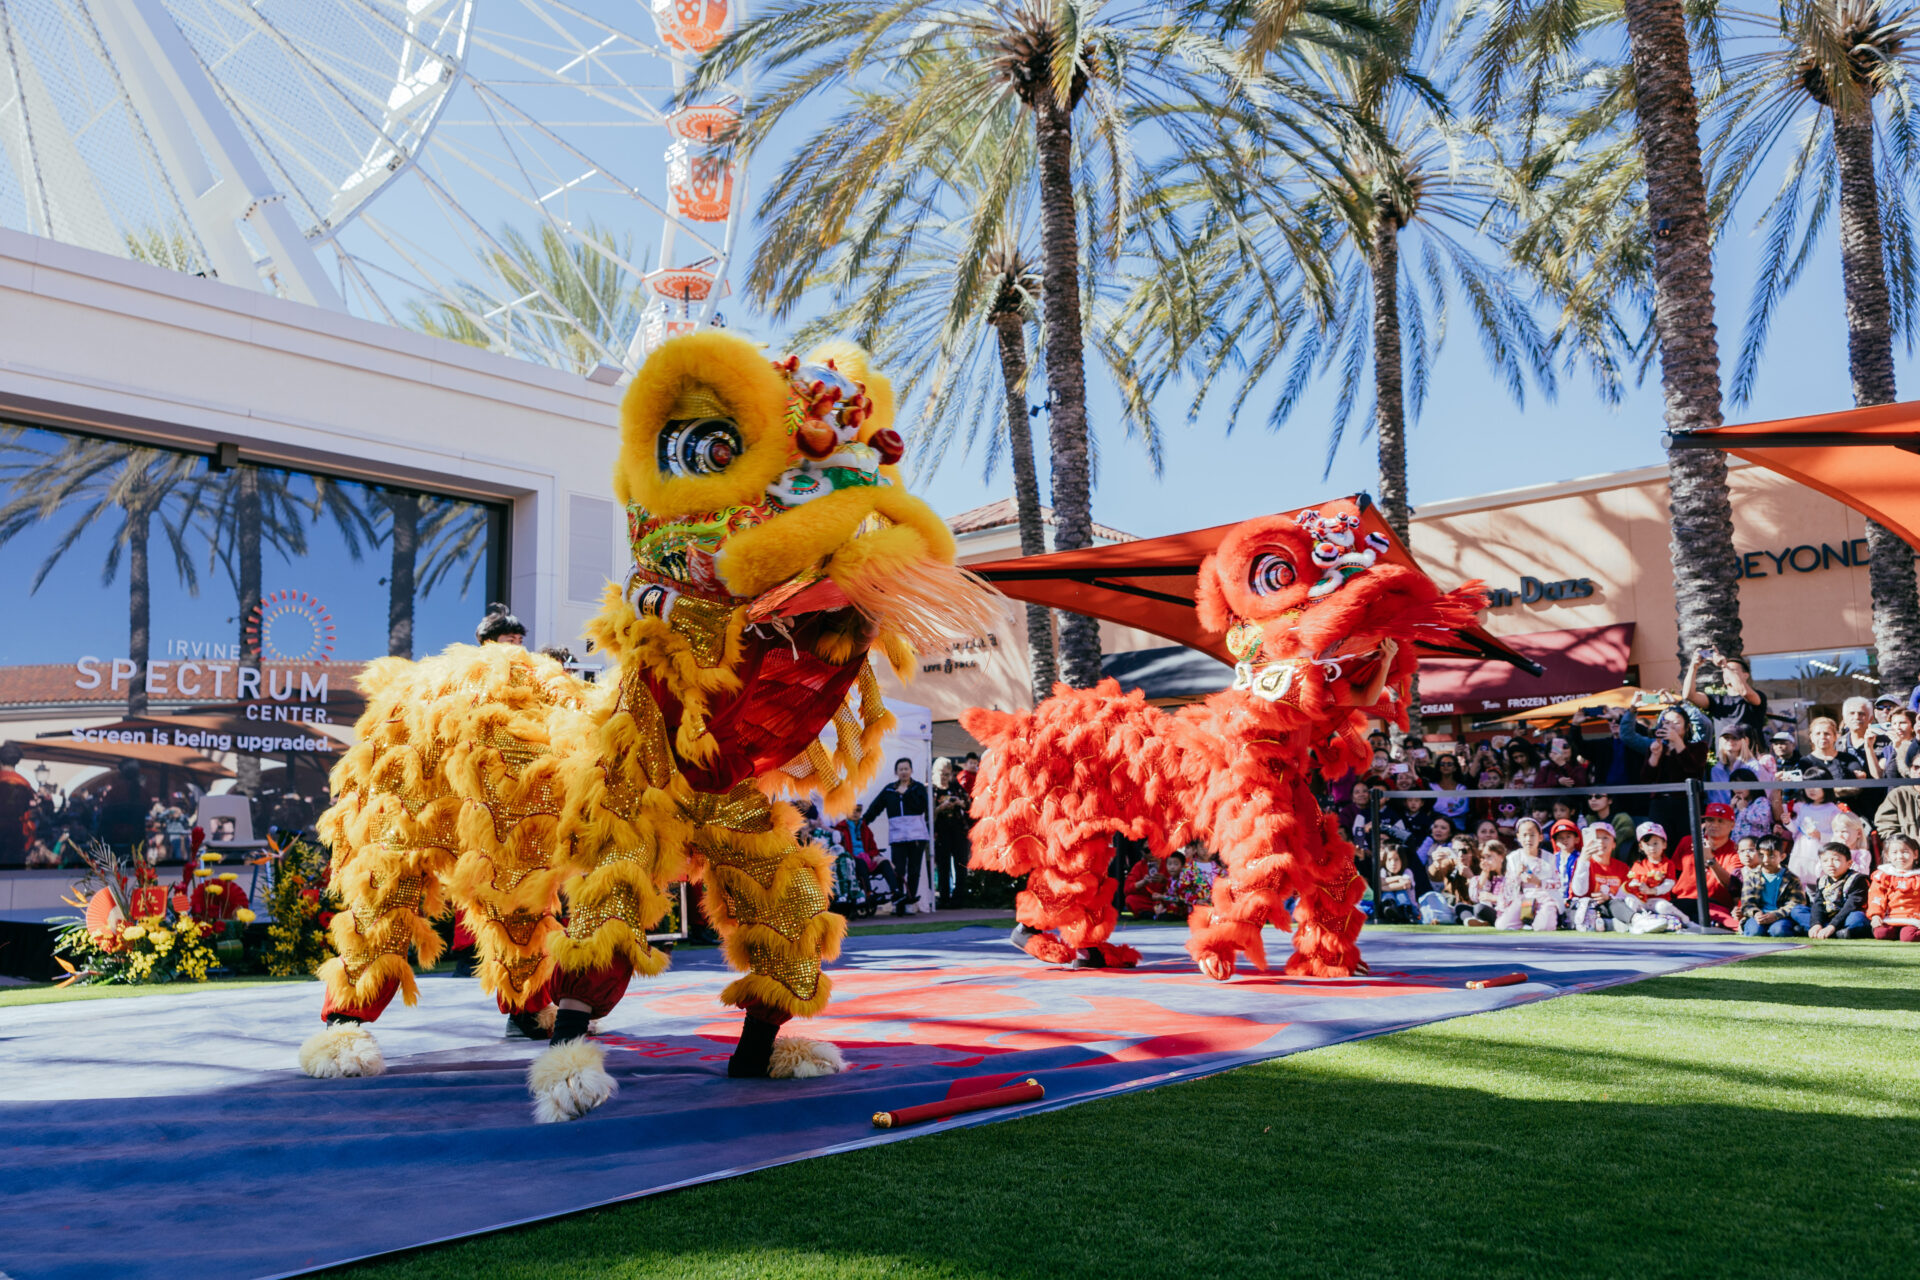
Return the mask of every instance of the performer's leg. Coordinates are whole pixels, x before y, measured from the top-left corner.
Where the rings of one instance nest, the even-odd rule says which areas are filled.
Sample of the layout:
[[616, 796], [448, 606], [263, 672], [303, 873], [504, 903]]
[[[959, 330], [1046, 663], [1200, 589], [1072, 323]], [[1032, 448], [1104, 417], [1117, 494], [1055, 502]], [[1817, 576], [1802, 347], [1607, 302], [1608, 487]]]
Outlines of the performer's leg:
[[722, 991], [721, 1000], [742, 1009], [746, 1020], [728, 1074], [804, 1078], [837, 1072], [845, 1066], [835, 1046], [798, 1037], [775, 1038], [773, 1032], [790, 1017], [809, 1017], [827, 1006], [833, 985], [820, 966], [837, 955], [846, 928], [844, 919], [829, 910], [830, 861], [821, 849], [797, 844], [790, 834], [797, 819], [790, 806], [781, 805], [776, 823], [772, 814], [726, 826], [708, 826], [699, 847], [706, 858], [706, 912], [721, 937], [724, 956], [742, 976]]
[[1289, 975], [1346, 976], [1366, 971], [1356, 942], [1364, 919], [1357, 906], [1366, 886], [1356, 870], [1354, 847], [1339, 834], [1337, 821], [1330, 815], [1319, 815], [1304, 785], [1294, 789], [1304, 812], [1317, 814], [1317, 823], [1302, 822], [1303, 847], [1295, 862], [1299, 887], [1294, 913], [1294, 952], [1285, 969]]
[[[550, 979], [538, 989], [512, 988], [507, 992], [522, 1010], [533, 1011], [552, 1001], [551, 1045], [528, 1069], [528, 1087], [535, 1100], [535, 1119], [543, 1123], [576, 1119], [611, 1099], [618, 1086], [604, 1070], [604, 1053], [586, 1037], [590, 1022], [611, 1012], [623, 996], [633, 973], [658, 974], [670, 958], [647, 942], [647, 932], [669, 911], [664, 865], [652, 826], [642, 818], [608, 814], [604, 817], [611, 835], [591, 868], [572, 867], [564, 891], [569, 908], [566, 926], [541, 932]], [[526, 959], [503, 954], [498, 972], [510, 980]]]
[[338, 954], [316, 973], [324, 985], [322, 1018], [326, 1028], [301, 1046], [298, 1063], [307, 1074], [324, 1078], [375, 1075], [385, 1069], [378, 1047], [363, 1025], [377, 1019], [398, 992], [409, 1006], [416, 1002], [418, 991], [408, 952], [417, 949], [422, 964], [429, 967], [438, 959], [443, 943], [430, 921], [444, 906], [436, 871], [448, 859], [438, 850], [403, 850], [375, 844], [337, 860], [334, 880], [347, 908], [335, 915], [330, 931]]
[[1030, 870], [1026, 889], [1016, 897], [1016, 944], [1038, 959], [1051, 964], [1075, 963], [1095, 967], [1126, 967], [1138, 962], [1137, 950], [1107, 942], [1119, 918], [1113, 904], [1117, 883], [1106, 874], [1113, 852], [1111, 837], [1098, 835]]

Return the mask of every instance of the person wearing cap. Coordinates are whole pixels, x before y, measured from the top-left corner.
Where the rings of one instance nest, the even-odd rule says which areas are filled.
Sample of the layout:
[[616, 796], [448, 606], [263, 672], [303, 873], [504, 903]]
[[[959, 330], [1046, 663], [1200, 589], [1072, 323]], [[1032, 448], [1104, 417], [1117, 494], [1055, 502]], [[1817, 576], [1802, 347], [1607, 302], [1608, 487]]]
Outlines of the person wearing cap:
[[1706, 857], [1696, 860], [1693, 835], [1682, 836], [1676, 851], [1677, 872], [1671, 902], [1690, 920], [1698, 920], [1699, 876], [1707, 882], [1705, 895], [1708, 918], [1713, 924], [1730, 931], [1738, 928], [1734, 913], [1738, 903], [1740, 857], [1732, 833], [1735, 815], [1730, 805], [1715, 803], [1706, 806], [1701, 818], [1701, 829], [1705, 839]]
[[1612, 797], [1604, 792], [1594, 792], [1587, 797], [1588, 825], [1595, 822], [1607, 824], [1613, 828], [1616, 838], [1615, 851], [1635, 848], [1634, 821], [1631, 815], [1614, 809]]
[[[1710, 782], [1727, 782], [1737, 770], [1746, 769], [1769, 780], [1773, 778], [1775, 771], [1770, 760], [1764, 762], [1755, 755], [1752, 733], [1745, 724], [1735, 723], [1723, 730], [1718, 741], [1716, 757], [1706, 776]], [[1709, 787], [1707, 791], [1709, 802], [1731, 803], [1731, 789]]]
[[1545, 828], [1548, 842], [1551, 847], [1549, 855], [1560, 883], [1564, 886], [1570, 883], [1574, 868], [1579, 858], [1582, 838], [1578, 825], [1570, 820], [1554, 821]]
[[505, 603], [489, 602], [485, 616], [476, 628], [476, 642], [482, 645], [493, 643], [524, 645], [526, 637], [526, 629]]
[[1774, 767], [1776, 777], [1780, 773], [1796, 769], [1799, 752], [1797, 738], [1791, 730], [1777, 729], [1768, 737], [1769, 761]]
[[[1767, 696], [1753, 684], [1750, 669], [1744, 658], [1723, 656], [1716, 648], [1695, 653], [1689, 664], [1680, 693], [1681, 700], [1703, 710], [1712, 720], [1712, 733], [1716, 739], [1732, 724], [1743, 724], [1755, 737], [1765, 730], [1768, 705]], [[1697, 687], [1703, 666], [1710, 662], [1717, 671], [1724, 693], [1709, 693]]]
[[1676, 874], [1675, 863], [1667, 855], [1668, 842], [1666, 832], [1659, 824], [1649, 821], [1637, 825], [1635, 837], [1640, 856], [1628, 873], [1625, 895], [1631, 928], [1638, 932], [1678, 931], [1698, 928], [1696, 924], [1670, 902]]
[[1614, 858], [1615, 836], [1612, 826], [1595, 823], [1582, 832], [1582, 845], [1568, 886], [1571, 927], [1578, 931], [1628, 931], [1633, 911], [1626, 898], [1627, 864]]

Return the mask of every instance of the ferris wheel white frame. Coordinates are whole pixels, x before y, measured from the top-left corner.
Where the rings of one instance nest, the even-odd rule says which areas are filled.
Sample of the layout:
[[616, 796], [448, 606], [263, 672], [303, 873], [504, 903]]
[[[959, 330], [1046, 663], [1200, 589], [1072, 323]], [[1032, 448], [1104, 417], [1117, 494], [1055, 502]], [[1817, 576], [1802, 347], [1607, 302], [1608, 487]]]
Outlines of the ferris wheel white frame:
[[[683, 89], [692, 61], [739, 20], [738, 0], [650, 0], [660, 43], [644, 46], [629, 33], [562, 0], [520, 0], [522, 10], [552, 27], [557, 65], [543, 65], [474, 27], [475, 0], [409, 0], [399, 17], [360, 0], [353, 7], [392, 32], [396, 54], [387, 101], [369, 106], [365, 89], [340, 84], [246, 0], [181, 0], [254, 25], [360, 117], [372, 139], [354, 170], [336, 178], [318, 175], [332, 195], [323, 210], [286, 168], [289, 147], [225, 88], [163, 0], [82, 1], [78, 6], [172, 184], [171, 195], [210, 274], [335, 310], [361, 310], [395, 323], [400, 319], [373, 275], [398, 283], [396, 272], [360, 258], [340, 237], [356, 224], [419, 278], [406, 283], [497, 338], [516, 309], [543, 309], [546, 319], [566, 318], [566, 309], [540, 285], [483, 313], [469, 308], [449, 281], [458, 272], [406, 241], [379, 217], [378, 196], [410, 174], [486, 253], [505, 249], [422, 158], [430, 154], [484, 181], [496, 198], [517, 202], [557, 234], [593, 252], [656, 295], [622, 347], [575, 326], [600, 362], [632, 369], [661, 334], [712, 323], [725, 290], [725, 269], [734, 252], [745, 194], [745, 158], [725, 139], [725, 219], [696, 222], [676, 211], [677, 194], [656, 198], [535, 119], [508, 94], [468, 72], [468, 56], [476, 47], [639, 123], [669, 128], [670, 114], [621, 83], [605, 52], [650, 54], [666, 62], [674, 92]], [[466, 100], [505, 128], [535, 131], [577, 166], [577, 176], [539, 191], [524, 168], [511, 183], [450, 143], [430, 152], [457, 87], [472, 89]], [[592, 179], [661, 219], [658, 265], [649, 272], [553, 210], [555, 198]], [[4, 7], [0, 5], [0, 33], [27, 155], [38, 156], [23, 79]], [[43, 205], [35, 230], [58, 237], [61, 229], [36, 158], [34, 179]], [[552, 19], [556, 14], [602, 38], [587, 46]], [[677, 43], [670, 30], [677, 15], [684, 35], [689, 15], [701, 45]], [[94, 192], [61, 189], [59, 200], [100, 199]], [[676, 315], [666, 301], [672, 283], [683, 283]], [[704, 276], [710, 284], [697, 298], [683, 286]], [[322, 246], [334, 251], [337, 277], [321, 261]], [[675, 147], [686, 150], [684, 134], [663, 153], [663, 172]], [[743, 100], [745, 86], [727, 86], [720, 93]]]

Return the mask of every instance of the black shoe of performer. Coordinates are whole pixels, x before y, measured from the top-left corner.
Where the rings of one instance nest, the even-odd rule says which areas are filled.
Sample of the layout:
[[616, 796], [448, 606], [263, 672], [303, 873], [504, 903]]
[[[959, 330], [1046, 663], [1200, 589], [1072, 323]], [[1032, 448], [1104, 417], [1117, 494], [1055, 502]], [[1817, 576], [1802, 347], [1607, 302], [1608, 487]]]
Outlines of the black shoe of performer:
[[571, 1010], [562, 1008], [557, 1011], [550, 1036], [551, 1043], [557, 1045], [584, 1038], [588, 1033], [591, 1014], [589, 1010]]
[[732, 1078], [765, 1078], [768, 1074], [772, 1051], [779, 1027], [749, 1014], [744, 1017], [740, 1037], [728, 1064], [728, 1076]]
[[1108, 967], [1104, 953], [1096, 948], [1086, 948], [1078, 951], [1071, 967], [1075, 969], [1103, 969]]
[[550, 1031], [540, 1024], [539, 1014], [523, 1011], [508, 1014], [506, 1035], [507, 1039], [523, 1039], [535, 1041], [544, 1041], [550, 1039]]
[[345, 1025], [362, 1025], [364, 1020], [358, 1017], [335, 1012], [327, 1015], [324, 1020], [326, 1026]]
[[1016, 924], [1009, 935], [1008, 940], [1009, 944], [1024, 952], [1028, 951], [1025, 943], [1030, 939], [1039, 935], [1041, 931], [1030, 928], [1022, 924]]

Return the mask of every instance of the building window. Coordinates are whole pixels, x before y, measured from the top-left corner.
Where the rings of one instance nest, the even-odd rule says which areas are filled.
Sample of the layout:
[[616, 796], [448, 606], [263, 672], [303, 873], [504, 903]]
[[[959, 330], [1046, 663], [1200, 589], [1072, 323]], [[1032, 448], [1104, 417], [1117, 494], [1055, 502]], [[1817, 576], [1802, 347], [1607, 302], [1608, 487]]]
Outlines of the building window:
[[1810, 718], [1820, 714], [1837, 715], [1846, 698], [1854, 696], [1876, 697], [1880, 691], [1877, 664], [1870, 648], [1852, 648], [1749, 655], [1755, 685], [1768, 696], [1770, 713], [1776, 717], [1792, 716], [1798, 729], [1804, 730]]
[[143, 445], [0, 421], [0, 586], [13, 612], [0, 642], [0, 732], [23, 757], [8, 773], [59, 796], [39, 833], [22, 841], [0, 811], [0, 868], [19, 867], [72, 820], [84, 839], [101, 836], [95, 793], [113, 789], [137, 766], [144, 801], [193, 809], [201, 794], [240, 789], [253, 798], [259, 833], [276, 820], [307, 821], [324, 800], [327, 775], [364, 703], [355, 679], [367, 661], [389, 655], [421, 656], [473, 638], [488, 599], [503, 599], [506, 507], [457, 497]]

